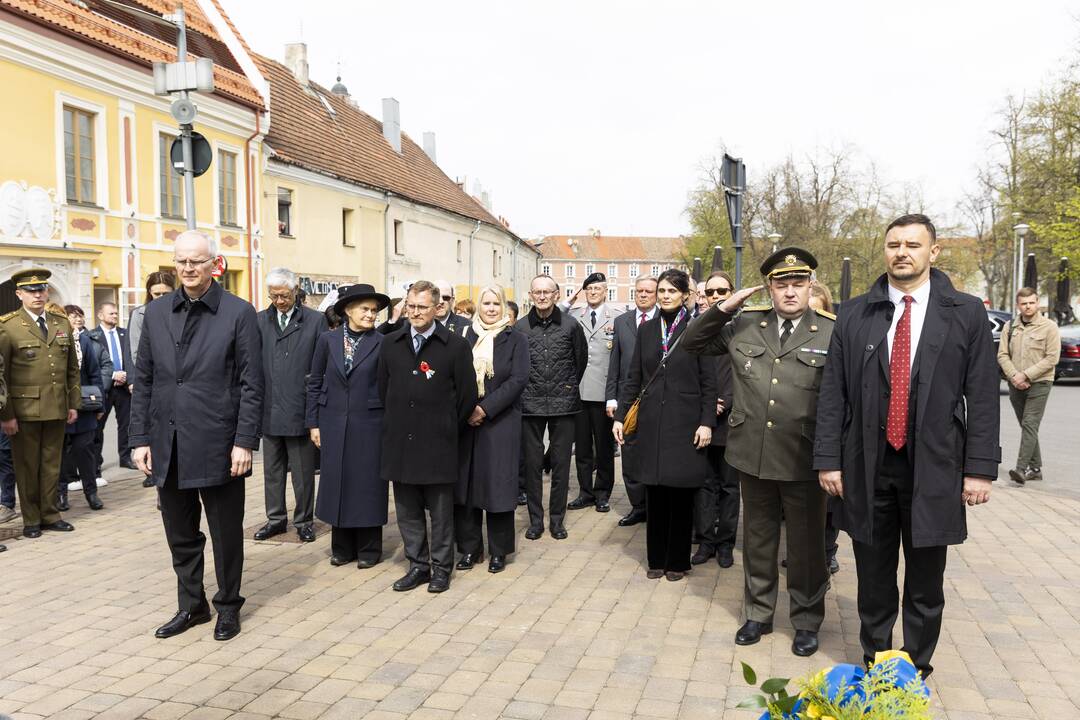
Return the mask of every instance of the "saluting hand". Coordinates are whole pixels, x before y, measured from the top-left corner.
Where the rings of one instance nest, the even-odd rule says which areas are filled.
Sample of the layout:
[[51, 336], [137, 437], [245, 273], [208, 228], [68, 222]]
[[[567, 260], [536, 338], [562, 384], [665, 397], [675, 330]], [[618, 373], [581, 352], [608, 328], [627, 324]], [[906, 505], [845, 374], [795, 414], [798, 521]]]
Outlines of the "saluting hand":
[[725, 313], [732, 314], [742, 306], [746, 300], [764, 288], [763, 284], [741, 289], [737, 291], [720, 304], [720, 310]]
[[819, 484], [828, 495], [843, 498], [842, 472], [838, 470], [823, 470], [818, 472], [819, 478]]

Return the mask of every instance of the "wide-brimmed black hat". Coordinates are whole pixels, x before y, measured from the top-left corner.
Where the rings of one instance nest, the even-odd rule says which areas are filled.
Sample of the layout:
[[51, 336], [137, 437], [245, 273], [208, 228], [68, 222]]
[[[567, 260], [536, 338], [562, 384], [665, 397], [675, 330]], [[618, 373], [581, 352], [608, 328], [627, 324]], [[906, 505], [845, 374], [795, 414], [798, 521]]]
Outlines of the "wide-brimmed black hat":
[[384, 310], [390, 303], [390, 297], [377, 292], [372, 285], [364, 283], [338, 287], [338, 298], [333, 307], [336, 313], [341, 317], [345, 317], [345, 307], [355, 301], [367, 299], [375, 299], [378, 304], [378, 310]]

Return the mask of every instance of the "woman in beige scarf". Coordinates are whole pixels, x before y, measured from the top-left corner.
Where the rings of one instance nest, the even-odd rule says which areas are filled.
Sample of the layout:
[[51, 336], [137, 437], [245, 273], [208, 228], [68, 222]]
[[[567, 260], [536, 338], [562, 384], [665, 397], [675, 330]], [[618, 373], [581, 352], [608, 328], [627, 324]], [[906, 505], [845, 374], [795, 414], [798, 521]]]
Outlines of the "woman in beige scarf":
[[470, 427], [464, 438], [463, 462], [455, 497], [455, 529], [456, 541], [461, 557], [456, 569], [468, 570], [483, 559], [483, 530], [485, 512], [488, 532], [489, 571], [495, 573], [504, 570], [507, 556], [515, 550], [514, 516], [517, 500], [521, 444], [521, 416], [520, 397], [528, 380], [529, 366], [528, 342], [525, 336], [513, 328], [507, 315], [505, 292], [497, 286], [488, 286], [480, 290], [477, 313], [465, 336], [472, 346], [479, 400], [468, 422]]

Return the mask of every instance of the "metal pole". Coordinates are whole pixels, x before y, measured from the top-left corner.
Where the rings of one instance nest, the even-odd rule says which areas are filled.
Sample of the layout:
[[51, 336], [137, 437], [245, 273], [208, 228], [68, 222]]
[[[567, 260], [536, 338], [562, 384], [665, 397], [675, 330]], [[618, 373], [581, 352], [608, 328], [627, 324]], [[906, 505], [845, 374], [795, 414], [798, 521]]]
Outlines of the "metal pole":
[[743, 241], [743, 232], [741, 220], [742, 214], [742, 195], [741, 193], [735, 198], [737, 216], [740, 220], [734, 227], [734, 234], [733, 241], [735, 252], [735, 265], [734, 269], [735, 277], [735, 290], [742, 289], [742, 263]]
[[[182, 124], [181, 129], [181, 136], [182, 154], [184, 166], [184, 191], [186, 223], [189, 230], [195, 230], [196, 224], [193, 157], [191, 135], [193, 127], [189, 124]], [[176, 10], [177, 44], [178, 63], [187, 63], [186, 23], [183, 6], [179, 5]], [[179, 93], [183, 99], [188, 100], [188, 91], [183, 90]]]

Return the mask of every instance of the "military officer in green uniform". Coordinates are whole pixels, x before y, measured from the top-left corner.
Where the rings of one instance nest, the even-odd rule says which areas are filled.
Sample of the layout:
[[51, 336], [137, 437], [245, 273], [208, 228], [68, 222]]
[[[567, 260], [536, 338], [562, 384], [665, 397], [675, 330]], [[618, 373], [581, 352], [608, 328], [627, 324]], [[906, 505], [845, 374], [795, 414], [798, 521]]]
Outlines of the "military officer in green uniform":
[[[818, 648], [817, 634], [824, 617], [828, 578], [824, 542], [826, 502], [812, 465], [817, 398], [835, 316], [809, 308], [811, 276], [818, 262], [808, 251], [789, 246], [774, 253], [760, 267], [766, 284], [740, 290], [722, 303], [717, 303], [689, 326], [682, 339], [683, 348], [692, 354], [729, 355], [733, 370], [734, 398], [728, 421], [729, 433], [725, 459], [739, 474], [744, 510], [743, 562], [745, 578], [744, 623], [735, 636], [737, 645], [752, 645], [771, 632], [779, 578], [778, 553], [782, 518], [787, 527], [787, 583], [791, 601], [790, 618], [796, 632], [791, 651], [800, 656], [812, 655]], [[764, 288], [771, 294], [772, 305], [739, 309], [750, 296]]]
[[4, 361], [4, 377], [8, 391], [8, 402], [0, 411], [0, 428], [11, 440], [17, 488], [24, 524], [24, 537], [38, 538], [43, 530], [72, 531], [74, 526], [62, 520], [57, 508], [57, 488], [66, 423], [76, 421], [81, 396], [78, 361], [71, 327], [66, 316], [45, 311], [48, 300], [50, 270], [30, 268], [16, 273], [11, 277], [23, 307], [0, 317], [0, 354]]

